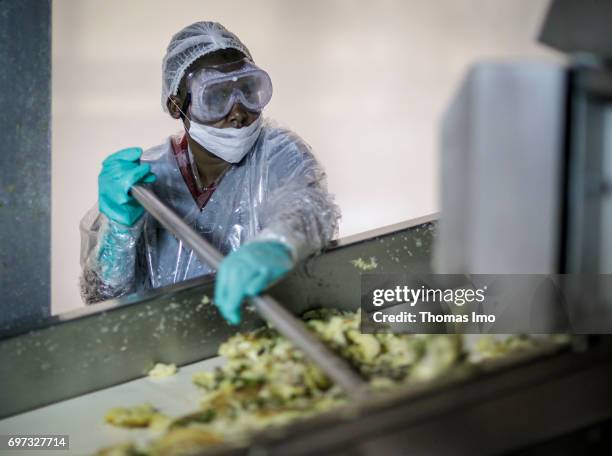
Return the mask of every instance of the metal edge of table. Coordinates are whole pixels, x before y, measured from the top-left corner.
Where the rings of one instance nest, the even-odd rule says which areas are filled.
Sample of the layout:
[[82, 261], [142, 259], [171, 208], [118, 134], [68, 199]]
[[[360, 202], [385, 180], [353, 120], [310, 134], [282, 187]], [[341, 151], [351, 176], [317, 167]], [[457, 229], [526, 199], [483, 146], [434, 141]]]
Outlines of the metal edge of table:
[[[144, 301], [150, 300], [170, 294], [214, 283], [215, 274], [210, 274], [204, 276], [193, 278], [174, 284], [158, 288], [138, 292], [125, 296], [90, 305], [63, 313], [36, 320], [27, 319], [14, 321], [0, 328], [0, 344], [5, 339], [17, 336], [58, 324], [83, 318], [103, 312], [114, 310], [124, 306], [135, 305]], [[438, 220], [439, 214], [434, 213], [405, 221], [352, 235], [332, 241], [321, 254], [322, 255], [340, 249], [349, 247], [360, 243], [395, 234], [417, 226], [434, 223]], [[317, 260], [318, 256], [306, 260], [310, 262]]]
[[[212, 299], [214, 280], [208, 276], [164, 288], [103, 303], [46, 321], [41, 327], [8, 336], [0, 342], [0, 419], [12, 415], [141, 377], [157, 362], [183, 365], [215, 356], [219, 344], [238, 331], [248, 331], [264, 324], [252, 309], [245, 308], [243, 322], [238, 328], [229, 326], [221, 317], [212, 303], [202, 301], [203, 295]], [[429, 269], [434, 233], [434, 224], [421, 218], [372, 232], [374, 237], [355, 237], [332, 246], [322, 254], [309, 259], [281, 283], [270, 290], [271, 294], [296, 314], [313, 307], [331, 306], [354, 310], [360, 303], [360, 270], [351, 263], [355, 257], [378, 255], [379, 272], [425, 271]]]

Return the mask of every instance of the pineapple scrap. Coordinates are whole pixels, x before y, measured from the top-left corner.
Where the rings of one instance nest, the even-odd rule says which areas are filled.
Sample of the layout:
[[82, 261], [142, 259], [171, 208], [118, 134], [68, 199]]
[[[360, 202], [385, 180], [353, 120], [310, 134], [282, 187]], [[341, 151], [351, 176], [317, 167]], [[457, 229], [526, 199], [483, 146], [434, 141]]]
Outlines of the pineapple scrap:
[[[237, 334], [220, 346], [219, 354], [225, 357], [227, 363], [213, 371], [193, 374], [193, 382], [204, 390], [202, 409], [211, 413], [205, 423], [199, 420], [198, 425], [231, 439], [262, 428], [281, 425], [293, 420], [310, 416], [346, 403], [346, 398], [341, 390], [333, 385], [324, 373], [304, 357], [302, 353], [274, 329], [267, 327], [248, 333]], [[419, 335], [363, 334], [359, 331], [361, 313], [322, 309], [308, 312], [303, 316], [307, 326], [333, 350], [346, 359], [377, 389], [386, 389], [402, 383], [432, 379], [442, 374], [463, 360], [462, 337], [453, 335]]]
[[153, 368], [149, 371], [148, 376], [154, 378], [161, 378], [168, 377], [173, 375], [177, 373], [177, 368], [175, 364], [170, 364], [156, 363]]
[[149, 403], [144, 404], [131, 407], [117, 407], [109, 410], [105, 416], [105, 421], [110, 424], [118, 427], [133, 428], [141, 428], [150, 427], [154, 429], [162, 429], [166, 427], [170, 420], [165, 415], [161, 414]]
[[351, 261], [351, 264], [358, 269], [359, 269], [365, 272], [370, 271], [375, 269], [379, 266], [375, 257], [370, 257], [368, 261], [363, 260], [361, 257]]
[[[152, 456], [161, 455], [187, 454], [180, 451], [197, 451], [222, 442], [238, 443], [247, 441], [252, 433], [265, 428], [279, 426], [323, 412], [347, 403], [347, 399], [342, 390], [332, 384], [325, 374], [304, 357], [302, 353], [274, 329], [266, 327], [251, 332], [236, 334], [220, 346], [219, 353], [227, 361], [213, 371], [193, 374], [193, 382], [203, 390], [201, 410], [173, 421], [167, 425], [168, 432], [160, 439], [155, 440], [143, 454]], [[387, 390], [402, 384], [423, 382], [438, 378], [456, 367], [470, 363], [469, 352], [462, 335], [430, 334], [361, 334], [360, 329], [360, 312], [347, 312], [331, 309], [319, 309], [304, 313], [305, 324], [336, 353], [347, 360], [368, 381], [374, 390]], [[477, 343], [476, 350], [486, 357], [502, 356], [511, 351], [531, 346], [534, 342], [530, 336], [513, 336], [505, 341], [484, 337]], [[149, 425], [155, 410], [148, 404], [148, 408], [114, 413], [111, 422]], [[137, 453], [124, 453], [128, 456]]]

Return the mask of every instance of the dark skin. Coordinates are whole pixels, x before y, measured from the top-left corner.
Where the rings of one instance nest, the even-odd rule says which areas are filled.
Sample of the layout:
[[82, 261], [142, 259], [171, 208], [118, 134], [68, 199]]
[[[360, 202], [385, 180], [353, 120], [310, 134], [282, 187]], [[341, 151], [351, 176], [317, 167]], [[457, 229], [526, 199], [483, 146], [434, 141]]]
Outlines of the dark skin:
[[[206, 187], [212, 185], [226, 170], [231, 164], [213, 154], [198, 143], [187, 133], [189, 147], [194, 157], [201, 182]], [[250, 112], [241, 103], [236, 103], [225, 117], [214, 122], [208, 122], [204, 124], [217, 128], [242, 128], [250, 125], [259, 117], [261, 113]], [[187, 94], [186, 77], [182, 78], [177, 95], [170, 96], [167, 102], [167, 107], [171, 116], [175, 119], [183, 119], [186, 131], [190, 128], [191, 116], [191, 106], [185, 106], [185, 101]], [[198, 59], [187, 69], [186, 74], [208, 67], [237, 61], [245, 57], [240, 51], [229, 49], [214, 52]], [[240, 68], [241, 64], [229, 67], [228, 72]], [[182, 115], [181, 110], [186, 114]]]

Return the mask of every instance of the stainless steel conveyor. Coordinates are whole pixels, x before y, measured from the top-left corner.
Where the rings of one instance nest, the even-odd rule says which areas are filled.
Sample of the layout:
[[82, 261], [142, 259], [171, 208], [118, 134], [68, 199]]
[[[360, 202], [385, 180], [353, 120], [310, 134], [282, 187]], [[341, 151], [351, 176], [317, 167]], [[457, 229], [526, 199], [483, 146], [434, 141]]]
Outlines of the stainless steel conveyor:
[[[458, 370], [434, 382], [397, 390], [389, 395], [368, 399], [365, 403], [337, 410], [257, 435], [250, 447], [218, 449], [221, 454], [246, 454], [258, 449], [268, 454], [396, 454], [399, 448], [406, 454], [496, 454], [554, 439], [612, 420], [612, 344], [608, 337], [588, 337], [574, 340], [574, 345], [543, 347], [483, 364], [477, 368]], [[214, 361], [218, 345], [234, 332], [203, 297], [212, 295], [213, 278], [205, 277], [162, 289], [96, 305], [74, 313], [39, 322], [38, 327], [24, 331], [17, 326], [2, 329], [0, 349], [0, 435], [15, 428], [11, 426], [47, 421], [62, 414], [69, 428], [66, 433], [78, 433], [80, 424], [87, 423], [95, 430], [97, 416], [103, 415], [101, 404], [110, 407], [127, 394], [136, 401], [149, 400], [168, 413], [185, 413], [196, 394], [188, 379], [191, 370], [204, 368]], [[432, 245], [435, 234], [435, 216], [418, 219], [338, 241], [323, 254], [308, 261], [270, 293], [297, 314], [314, 307], [324, 306], [355, 310], [360, 304], [360, 270], [353, 264], [353, 260], [376, 258], [377, 272], [429, 272]], [[183, 367], [172, 389], [143, 377], [155, 362], [175, 363]], [[96, 432], [95, 444], [117, 441], [119, 436], [108, 429]], [[239, 330], [253, 329], [264, 323], [251, 310]], [[185, 394], [173, 401], [177, 391]], [[158, 401], [148, 399], [152, 394]]]

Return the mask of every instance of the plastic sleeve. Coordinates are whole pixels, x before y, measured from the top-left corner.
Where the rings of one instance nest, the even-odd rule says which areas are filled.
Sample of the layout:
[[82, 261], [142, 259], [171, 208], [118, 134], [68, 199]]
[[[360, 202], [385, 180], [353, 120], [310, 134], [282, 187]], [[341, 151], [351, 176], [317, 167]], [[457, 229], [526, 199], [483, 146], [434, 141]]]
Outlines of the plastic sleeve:
[[143, 230], [144, 216], [132, 227], [122, 225], [109, 219], [103, 214], [99, 213], [96, 206], [90, 210], [80, 223], [81, 241], [81, 260], [82, 274], [80, 280], [81, 295], [84, 302], [89, 304], [121, 296], [134, 290], [137, 253], [137, 244]]
[[267, 241], [280, 242], [289, 248], [295, 261], [300, 261], [324, 248], [337, 234], [340, 211], [332, 196], [327, 190], [325, 173], [310, 151], [306, 144], [293, 140], [271, 161], [268, 178], [269, 185], [268, 196], [262, 205], [260, 212], [262, 231], [254, 238], [252, 242]]

